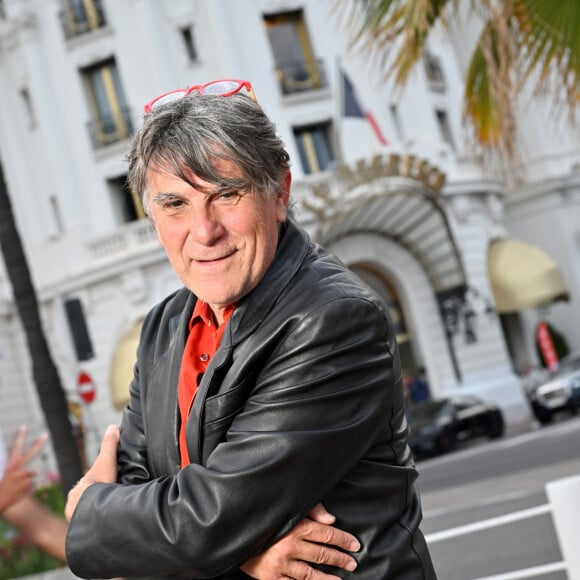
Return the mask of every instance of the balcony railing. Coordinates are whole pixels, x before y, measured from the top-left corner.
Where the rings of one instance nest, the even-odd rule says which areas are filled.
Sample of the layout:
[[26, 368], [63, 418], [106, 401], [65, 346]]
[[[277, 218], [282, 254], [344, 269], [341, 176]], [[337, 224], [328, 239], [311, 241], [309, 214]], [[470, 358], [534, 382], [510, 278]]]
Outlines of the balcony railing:
[[122, 141], [130, 137], [133, 131], [131, 116], [129, 108], [122, 108], [119, 116], [115, 116], [112, 112], [107, 115], [88, 122], [88, 127], [93, 147], [97, 149]]
[[90, 32], [103, 27], [107, 24], [102, 4], [102, 0], [90, 0], [73, 10], [71, 2], [65, 2], [65, 6], [60, 13], [60, 18], [65, 37], [67, 40]]
[[302, 62], [284, 65], [276, 68], [276, 72], [281, 92], [285, 95], [315, 90], [327, 87], [327, 79], [322, 61], [318, 60], [316, 61]]
[[130, 255], [135, 255], [141, 253], [149, 253], [156, 248], [160, 249], [155, 230], [148, 219], [143, 219], [122, 226], [115, 232], [95, 240], [89, 244], [90, 259], [95, 263], [121, 261], [125, 259]]

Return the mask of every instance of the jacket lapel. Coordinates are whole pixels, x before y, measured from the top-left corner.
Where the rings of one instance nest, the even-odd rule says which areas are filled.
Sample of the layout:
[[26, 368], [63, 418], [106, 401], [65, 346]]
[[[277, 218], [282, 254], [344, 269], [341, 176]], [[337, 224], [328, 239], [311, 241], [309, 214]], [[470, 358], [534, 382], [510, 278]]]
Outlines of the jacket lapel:
[[183, 300], [179, 301], [179, 309], [176, 313], [168, 322], [171, 337], [169, 347], [165, 354], [157, 361], [148, 378], [149, 385], [147, 405], [148, 409], [147, 418], [147, 428], [150, 433], [155, 433], [155, 437], [149, 437], [149, 441], [157, 441], [156, 447], [149, 450], [151, 454], [150, 463], [160, 476], [169, 473], [175, 473], [180, 469], [179, 438], [180, 419], [177, 398], [177, 392], [181, 362], [186, 341], [189, 322], [196, 298], [190, 291], [183, 289]]
[[220, 346], [209, 364], [197, 391], [186, 427], [186, 432], [189, 456], [192, 463], [203, 463], [203, 412], [207, 396], [218, 391], [222, 378], [227, 370], [235, 346], [254, 332], [267, 315], [280, 295], [299, 269], [307, 252], [310, 242], [308, 235], [289, 220], [285, 226], [275, 257], [264, 277], [255, 289], [240, 301], [233, 313], [224, 332]]

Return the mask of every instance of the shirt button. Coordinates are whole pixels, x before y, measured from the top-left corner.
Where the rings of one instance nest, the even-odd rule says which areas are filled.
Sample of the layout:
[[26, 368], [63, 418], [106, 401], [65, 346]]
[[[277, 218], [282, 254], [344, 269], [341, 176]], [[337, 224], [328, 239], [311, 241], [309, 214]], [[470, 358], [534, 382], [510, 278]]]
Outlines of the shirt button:
[[208, 354], [204, 353], [200, 355], [200, 360], [203, 362], [208, 362], [210, 357], [209, 356]]

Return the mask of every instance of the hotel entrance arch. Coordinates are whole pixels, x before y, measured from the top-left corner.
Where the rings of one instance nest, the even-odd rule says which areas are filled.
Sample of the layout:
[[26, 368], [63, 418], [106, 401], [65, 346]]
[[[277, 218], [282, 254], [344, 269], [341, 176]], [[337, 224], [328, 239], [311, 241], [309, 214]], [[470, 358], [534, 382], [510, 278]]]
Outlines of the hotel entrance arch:
[[461, 381], [461, 371], [451, 339], [452, 317], [457, 309], [456, 304], [463, 302], [467, 286], [463, 264], [437, 191], [443, 184], [442, 174], [422, 160], [408, 156], [388, 155], [360, 161], [355, 169], [342, 166], [321, 180], [307, 184], [310, 191], [302, 191], [303, 221], [311, 220], [317, 226], [313, 236], [354, 270], [383, 296], [397, 304], [396, 316], [405, 324], [406, 331], [400, 334], [402, 355], [408, 365], [422, 364], [427, 370], [436, 395], [455, 388]]

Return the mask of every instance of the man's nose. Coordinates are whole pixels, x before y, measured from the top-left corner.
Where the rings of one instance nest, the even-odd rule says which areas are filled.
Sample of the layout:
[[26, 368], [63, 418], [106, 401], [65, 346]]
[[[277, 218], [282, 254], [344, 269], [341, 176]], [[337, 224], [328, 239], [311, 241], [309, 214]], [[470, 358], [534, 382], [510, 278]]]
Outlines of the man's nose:
[[223, 233], [223, 226], [214, 208], [210, 207], [194, 208], [191, 213], [189, 227], [191, 237], [198, 243], [205, 245], [212, 245]]

